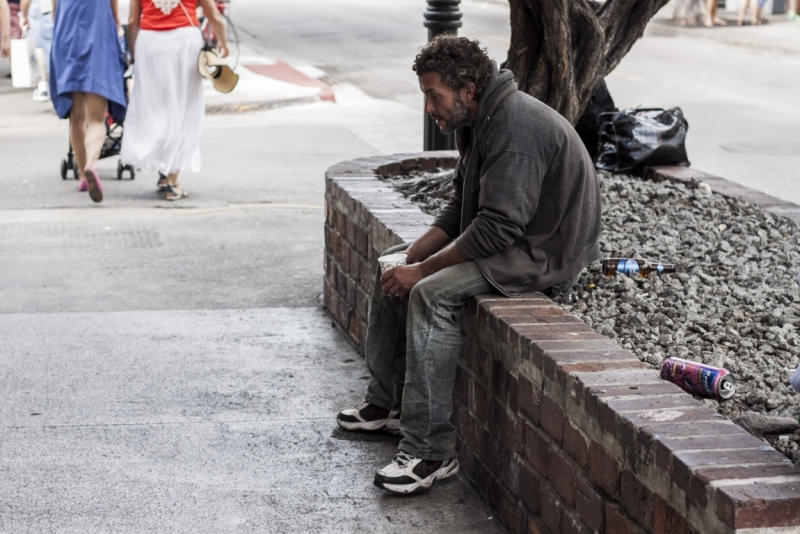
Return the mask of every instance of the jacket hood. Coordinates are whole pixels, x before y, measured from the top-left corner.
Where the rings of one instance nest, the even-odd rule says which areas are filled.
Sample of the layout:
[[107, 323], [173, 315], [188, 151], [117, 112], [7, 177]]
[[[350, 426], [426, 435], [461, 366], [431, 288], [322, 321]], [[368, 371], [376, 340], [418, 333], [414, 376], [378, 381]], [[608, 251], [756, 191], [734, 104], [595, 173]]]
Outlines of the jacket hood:
[[491, 116], [499, 104], [509, 95], [517, 91], [517, 85], [514, 81], [514, 76], [513, 72], [507, 69], [499, 70], [495, 61], [492, 61], [492, 73], [489, 84], [481, 97], [474, 126], [478, 131], [482, 124], [486, 122], [486, 118]]

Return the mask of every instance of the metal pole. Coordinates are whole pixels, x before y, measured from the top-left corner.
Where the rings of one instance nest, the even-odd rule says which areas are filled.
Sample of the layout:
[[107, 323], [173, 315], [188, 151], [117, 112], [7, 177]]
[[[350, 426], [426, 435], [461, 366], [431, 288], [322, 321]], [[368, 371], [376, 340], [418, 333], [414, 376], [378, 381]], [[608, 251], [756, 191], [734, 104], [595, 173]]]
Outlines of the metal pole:
[[[462, 24], [462, 14], [459, 10], [460, 0], [427, 0], [428, 7], [424, 14], [424, 25], [428, 30], [428, 42], [432, 41], [437, 35], [448, 33], [455, 35]], [[443, 135], [432, 118], [425, 113], [424, 122], [424, 150], [452, 150], [456, 148], [454, 134]]]

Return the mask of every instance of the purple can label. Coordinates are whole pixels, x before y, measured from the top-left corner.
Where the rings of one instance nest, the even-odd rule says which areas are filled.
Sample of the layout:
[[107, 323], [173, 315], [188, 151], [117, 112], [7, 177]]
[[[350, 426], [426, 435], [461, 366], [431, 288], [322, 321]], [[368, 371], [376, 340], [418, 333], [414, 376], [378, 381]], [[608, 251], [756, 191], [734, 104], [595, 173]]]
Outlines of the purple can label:
[[617, 271], [618, 273], [623, 274], [629, 276], [637, 275], [639, 272], [639, 265], [636, 261], [629, 259], [623, 259], [618, 262]]
[[674, 383], [689, 392], [710, 398], [721, 400], [729, 398], [735, 393], [735, 381], [733, 377], [727, 370], [677, 358], [669, 358], [662, 363], [661, 372], [661, 378]]

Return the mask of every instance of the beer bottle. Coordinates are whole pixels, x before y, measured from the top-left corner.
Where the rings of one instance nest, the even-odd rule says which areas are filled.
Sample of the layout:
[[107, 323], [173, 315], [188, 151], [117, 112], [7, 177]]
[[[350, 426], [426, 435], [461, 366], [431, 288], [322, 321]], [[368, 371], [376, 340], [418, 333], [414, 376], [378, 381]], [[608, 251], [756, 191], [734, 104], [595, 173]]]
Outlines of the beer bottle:
[[652, 272], [658, 275], [676, 273], [676, 266], [673, 264], [666, 264], [658, 263], [654, 265], [643, 259], [635, 258], [605, 258], [602, 264], [603, 274], [608, 277], [617, 274], [622, 274], [631, 277], [636, 277], [647, 278]]

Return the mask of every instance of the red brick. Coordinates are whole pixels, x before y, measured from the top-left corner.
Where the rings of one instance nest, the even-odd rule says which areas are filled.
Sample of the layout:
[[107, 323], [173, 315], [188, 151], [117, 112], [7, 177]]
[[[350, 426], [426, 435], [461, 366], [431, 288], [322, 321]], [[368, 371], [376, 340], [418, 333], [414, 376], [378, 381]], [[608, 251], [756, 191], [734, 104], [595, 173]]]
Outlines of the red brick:
[[519, 389], [519, 410], [535, 422], [539, 422], [540, 390], [534, 387], [533, 383], [526, 377], [520, 374], [518, 381]]
[[506, 491], [515, 497], [518, 493], [518, 481], [519, 477], [518, 470], [518, 463], [512, 460], [512, 454], [505, 445], [504, 441], [497, 439], [491, 439], [488, 444], [491, 452], [490, 455], [491, 461], [488, 465], [494, 474]]
[[363, 337], [365, 333], [365, 328], [360, 318], [356, 314], [355, 310], [351, 310], [348, 319], [348, 333], [354, 342], [360, 346]]
[[362, 319], [362, 320], [367, 321], [368, 319], [369, 295], [364, 291], [358, 288], [356, 295], [356, 310], [358, 314]]
[[566, 331], [551, 330], [563, 325], [550, 325], [552, 326], [534, 327], [544, 331], [531, 334], [531, 337], [535, 336], [534, 343], [549, 342], [572, 342], [595, 341], [608, 340], [608, 337], [593, 331], [574, 331], [576, 328], [571, 325], [565, 325], [571, 327]]
[[641, 451], [644, 457], [650, 457], [653, 451], [656, 438], [661, 439], [667, 436], [674, 438], [693, 436], [699, 433], [709, 436], [718, 436], [722, 444], [729, 435], [741, 434], [743, 430], [732, 422], [719, 419], [715, 421], [704, 422], [701, 426], [694, 423], [658, 423], [646, 425], [639, 427], [636, 432], [637, 450]]
[[723, 480], [734, 480], [754, 478], [766, 478], [790, 476], [800, 476], [800, 468], [794, 466], [790, 463], [774, 464], [759, 464], [754, 465], [742, 464], [734, 467], [698, 469], [693, 472], [690, 481], [689, 497], [701, 506], [705, 507], [708, 503], [709, 484], [714, 481]]
[[778, 527], [800, 527], [800, 481], [793, 482], [749, 484], [719, 487], [717, 491], [717, 501], [716, 514], [729, 526], [736, 529]]
[[601, 445], [594, 441], [590, 445], [590, 468], [589, 473], [592, 480], [615, 500], [619, 500], [619, 483], [620, 475], [618, 463], [606, 452]]
[[562, 389], [566, 387], [567, 378], [569, 374], [577, 372], [597, 372], [613, 370], [644, 369], [649, 369], [648, 365], [636, 359], [630, 360], [615, 360], [599, 362], [558, 362], [555, 366], [553, 361], [549, 359], [550, 353], [546, 353], [548, 357], [544, 358], [545, 366], [545, 375], [552, 379], [556, 380]]
[[653, 519], [653, 494], [629, 471], [624, 471], [621, 476], [620, 491], [620, 503], [623, 510], [641, 526], [648, 531], [651, 528]]
[[456, 369], [456, 374], [453, 392], [454, 397], [460, 400], [468, 406], [470, 406], [469, 398], [470, 384], [470, 377], [468, 373], [464, 371], [463, 367], [459, 365]]
[[544, 528], [541, 522], [537, 519], [533, 517], [529, 516], [528, 519], [528, 527], [527, 534], [543, 534], [544, 532], [542, 529]]
[[570, 463], [557, 452], [553, 450], [550, 456], [550, 466], [548, 479], [559, 495], [563, 498], [565, 502], [571, 506], [575, 506], [575, 471]]
[[360, 280], [361, 276], [360, 271], [363, 261], [361, 257], [355, 251], [351, 250], [349, 254], [349, 262], [348, 269], [350, 277], [357, 282]]
[[522, 532], [522, 511], [517, 504], [516, 499], [503, 488], [496, 479], [492, 478], [489, 485], [489, 493], [487, 501], [496, 512], [504, 526], [505, 526], [513, 533]]
[[369, 253], [369, 238], [368, 233], [360, 229], [356, 229], [355, 243], [354, 243], [356, 251], [363, 257], [367, 257]]
[[488, 417], [489, 429], [501, 442], [508, 444], [508, 448], [514, 448], [516, 419], [509, 413], [505, 405], [495, 397], [491, 397], [489, 408], [490, 412]]
[[605, 511], [605, 532], [609, 534], [637, 534], [637, 529], [621, 512], [617, 507], [610, 504], [606, 504]]
[[549, 396], [545, 395], [542, 400], [540, 415], [541, 426], [546, 431], [558, 442], [562, 442], [565, 413], [562, 407], [553, 401]]
[[562, 503], [555, 493], [544, 481], [541, 486], [541, 497], [542, 501], [541, 512], [542, 519], [544, 523], [551, 532], [556, 533], [560, 532], [561, 517]]
[[568, 454], [580, 465], [587, 470], [589, 466], [589, 439], [566, 417], [564, 423], [563, 445]]
[[469, 406], [480, 422], [487, 422], [489, 415], [489, 394], [480, 382], [474, 379], [470, 379], [469, 402]]
[[654, 497], [653, 534], [687, 534], [687, 525], [685, 519], [666, 502], [657, 493]]
[[550, 446], [547, 440], [536, 427], [526, 422], [525, 429], [525, 455], [528, 460], [539, 472], [542, 476], [547, 477], [549, 472], [550, 454]]
[[541, 478], [523, 463], [520, 463], [518, 472], [519, 474], [518, 491], [520, 500], [525, 504], [530, 512], [538, 515], [541, 511], [541, 497], [540, 488]]
[[670, 436], [661, 436], [654, 442], [656, 466], [663, 471], [670, 471], [672, 460], [672, 456], [675, 452], [708, 449], [723, 449], [756, 448], [765, 444], [760, 439], [742, 430], [742, 432], [737, 434], [702, 436], [676, 437]]
[[518, 379], [511, 375], [510, 376], [508, 386], [507, 403], [512, 413], [516, 413], [519, 408], [519, 388]]
[[576, 514], [568, 509], [564, 508], [562, 511], [561, 526], [561, 534], [592, 534], [590, 530], [582, 523]]
[[603, 499], [592, 487], [589, 482], [581, 477], [576, 477], [576, 509], [581, 519], [588, 527], [594, 531], [601, 531], [603, 524], [603, 515], [604, 503]]
[[685, 452], [673, 454], [672, 471], [672, 481], [687, 493], [690, 489], [690, 479], [692, 471], [702, 467], [714, 466], [764, 463], [773, 463], [779, 465], [785, 463], [786, 457], [769, 446], [762, 449], [752, 449], [713, 451]]
[[510, 383], [513, 378], [505, 365], [498, 358], [492, 358], [491, 362], [492, 366], [491, 381], [492, 393], [504, 403], [507, 403], [508, 394], [510, 387]]
[[[603, 352], [610, 351], [620, 350], [621, 348], [616, 342], [608, 338], [601, 338], [592, 340], [558, 341], [535, 341], [531, 346], [532, 355], [542, 355], [549, 352], [557, 353], [558, 352], [584, 352], [589, 351], [601, 355]], [[596, 359], [603, 359], [600, 356]]]
[[464, 432], [463, 436], [466, 443], [476, 455], [482, 459], [486, 456], [485, 448], [487, 443], [484, 438], [488, 435], [485, 431], [480, 422], [470, 415], [467, 415], [465, 419]]

